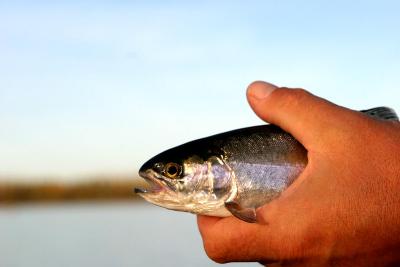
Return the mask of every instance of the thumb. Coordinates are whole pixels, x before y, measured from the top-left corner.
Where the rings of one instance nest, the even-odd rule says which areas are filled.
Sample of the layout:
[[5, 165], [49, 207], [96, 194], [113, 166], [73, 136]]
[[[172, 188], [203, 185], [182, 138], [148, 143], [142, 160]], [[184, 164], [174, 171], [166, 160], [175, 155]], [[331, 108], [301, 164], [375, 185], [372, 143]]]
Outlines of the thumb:
[[270, 123], [275, 124], [291, 134], [307, 148], [320, 139], [325, 140], [326, 136], [330, 135], [333, 139], [336, 133], [335, 129], [351, 117], [354, 112], [342, 107], [340, 107], [326, 100], [313, 95], [302, 89], [279, 88], [272, 84], [260, 81], [256, 81], [249, 85], [247, 92], [247, 98], [251, 107], [260, 118]]

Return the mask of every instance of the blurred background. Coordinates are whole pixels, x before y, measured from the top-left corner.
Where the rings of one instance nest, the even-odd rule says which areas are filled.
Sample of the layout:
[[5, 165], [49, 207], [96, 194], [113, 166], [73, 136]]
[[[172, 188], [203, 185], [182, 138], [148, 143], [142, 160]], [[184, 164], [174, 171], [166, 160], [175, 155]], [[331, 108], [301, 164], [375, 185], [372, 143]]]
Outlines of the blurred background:
[[[216, 266], [204, 254], [194, 215], [165, 210], [145, 203], [133, 195], [132, 188], [139, 182], [137, 171], [142, 163], [158, 152], [190, 140], [233, 129], [263, 123], [250, 111], [245, 98], [245, 88], [253, 80], [265, 80], [281, 86], [303, 87], [338, 104], [354, 109], [363, 109], [384, 105], [400, 111], [398, 77], [400, 70], [400, 3], [396, 1], [185, 1], [0, 1], [0, 266]], [[245, 266], [258, 264], [235, 264]]]

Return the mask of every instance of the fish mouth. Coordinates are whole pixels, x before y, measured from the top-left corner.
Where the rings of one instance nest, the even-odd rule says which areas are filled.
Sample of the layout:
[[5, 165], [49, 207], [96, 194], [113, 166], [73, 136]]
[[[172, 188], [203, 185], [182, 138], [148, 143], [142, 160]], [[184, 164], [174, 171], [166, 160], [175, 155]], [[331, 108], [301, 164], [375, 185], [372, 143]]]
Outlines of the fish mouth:
[[134, 192], [137, 194], [150, 194], [148, 193], [156, 194], [161, 192], [165, 190], [165, 186], [161, 181], [159, 178], [161, 178], [157, 173], [150, 169], [150, 170], [143, 171], [139, 171], [139, 175], [145, 180], [150, 187], [149, 189], [141, 188], [134, 188]]

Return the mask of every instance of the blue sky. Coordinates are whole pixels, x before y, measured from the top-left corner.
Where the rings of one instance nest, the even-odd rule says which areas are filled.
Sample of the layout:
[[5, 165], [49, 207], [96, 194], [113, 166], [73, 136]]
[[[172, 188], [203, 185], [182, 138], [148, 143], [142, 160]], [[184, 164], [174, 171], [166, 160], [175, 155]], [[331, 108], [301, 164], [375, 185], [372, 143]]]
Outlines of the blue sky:
[[262, 123], [250, 110], [245, 99], [245, 87], [253, 80], [266, 80], [282, 86], [302, 87], [341, 105], [356, 109], [362, 109], [382, 105], [390, 106], [400, 111], [398, 78], [400, 71], [400, 5], [398, 1], [152, 1], [57, 1], [0, 1], [0, 176], [51, 177], [73, 179], [95, 175], [125, 174], [134, 176], [141, 163], [158, 152], [186, 141], [223, 131]]

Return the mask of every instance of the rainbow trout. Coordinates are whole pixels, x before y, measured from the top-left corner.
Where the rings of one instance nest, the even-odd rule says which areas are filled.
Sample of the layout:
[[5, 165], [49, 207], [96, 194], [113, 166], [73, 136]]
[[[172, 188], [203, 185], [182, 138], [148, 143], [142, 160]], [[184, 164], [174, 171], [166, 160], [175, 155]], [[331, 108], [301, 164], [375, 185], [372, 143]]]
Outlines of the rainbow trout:
[[[235, 130], [192, 141], [163, 152], [150, 159], [140, 168], [139, 173], [150, 185], [150, 189], [135, 188], [135, 192], [148, 201], [156, 205], [169, 209], [213, 216], [225, 217], [233, 215], [247, 222], [256, 222], [256, 208], [262, 206], [280, 195], [301, 173], [307, 164], [307, 151], [293, 136], [276, 126], [268, 124]], [[399, 120], [396, 114], [391, 108], [381, 107], [372, 109], [360, 111], [370, 116], [385, 120]]]

